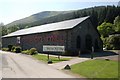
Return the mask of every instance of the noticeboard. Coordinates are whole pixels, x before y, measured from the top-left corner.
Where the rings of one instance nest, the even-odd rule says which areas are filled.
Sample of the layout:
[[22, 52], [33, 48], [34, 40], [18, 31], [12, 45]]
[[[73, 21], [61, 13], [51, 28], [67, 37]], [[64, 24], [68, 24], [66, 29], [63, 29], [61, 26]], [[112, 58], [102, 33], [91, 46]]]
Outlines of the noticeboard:
[[50, 52], [64, 52], [65, 50], [65, 46], [61, 46], [49, 45], [43, 45], [43, 51]]

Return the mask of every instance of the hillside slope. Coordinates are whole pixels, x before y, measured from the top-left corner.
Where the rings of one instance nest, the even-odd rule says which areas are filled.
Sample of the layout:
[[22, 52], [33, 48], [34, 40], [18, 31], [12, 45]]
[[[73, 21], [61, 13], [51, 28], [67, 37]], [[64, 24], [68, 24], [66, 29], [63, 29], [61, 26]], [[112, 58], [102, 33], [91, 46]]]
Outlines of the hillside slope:
[[16, 25], [20, 25], [25, 24], [34, 23], [36, 21], [42, 20], [42, 19], [50, 17], [55, 16], [59, 14], [63, 14], [68, 12], [66, 11], [42, 11], [44, 12], [37, 13], [32, 15], [28, 17], [26, 17], [22, 19], [14, 21], [6, 25], [8, 27]]
[[94, 7], [77, 10], [67, 11], [46, 11], [35, 14], [30, 16], [23, 19], [18, 20], [13, 22], [6, 25], [8, 28], [9, 29], [9, 33], [12, 32], [13, 32], [20, 29], [32, 27], [41, 25], [51, 23], [62, 21], [76, 18], [87, 16], [91, 16], [90, 18], [95, 28], [97, 29], [97, 26], [101, 24], [101, 23], [105, 21], [108, 22], [113, 23], [116, 16], [120, 15], [120, 7], [118, 6], [97, 6], [99, 7]]

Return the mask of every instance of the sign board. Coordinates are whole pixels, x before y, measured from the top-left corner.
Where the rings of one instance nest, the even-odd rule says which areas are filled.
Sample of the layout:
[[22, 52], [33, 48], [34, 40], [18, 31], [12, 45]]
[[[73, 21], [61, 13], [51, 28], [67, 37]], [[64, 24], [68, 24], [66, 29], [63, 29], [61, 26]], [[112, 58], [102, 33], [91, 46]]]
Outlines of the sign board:
[[65, 50], [65, 46], [61, 46], [49, 45], [43, 45], [43, 51], [56, 52], [64, 52]]

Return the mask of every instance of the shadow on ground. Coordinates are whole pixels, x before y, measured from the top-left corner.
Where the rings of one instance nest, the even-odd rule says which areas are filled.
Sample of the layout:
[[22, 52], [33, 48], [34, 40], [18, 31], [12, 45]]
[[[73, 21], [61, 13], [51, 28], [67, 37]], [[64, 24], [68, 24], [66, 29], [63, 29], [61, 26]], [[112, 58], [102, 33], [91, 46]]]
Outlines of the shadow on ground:
[[[120, 54], [110, 51], [103, 51], [101, 52], [95, 52], [93, 53], [93, 57], [100, 57], [111, 56], [118, 55]], [[80, 55], [80, 57], [87, 58], [91, 58], [91, 53], [84, 53]]]

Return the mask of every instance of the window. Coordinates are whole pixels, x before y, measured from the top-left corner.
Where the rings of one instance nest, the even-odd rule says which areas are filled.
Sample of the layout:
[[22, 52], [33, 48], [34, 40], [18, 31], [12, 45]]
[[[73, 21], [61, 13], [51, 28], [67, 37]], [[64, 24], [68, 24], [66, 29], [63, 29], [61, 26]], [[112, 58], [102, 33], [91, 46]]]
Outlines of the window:
[[20, 37], [17, 37], [17, 43], [21, 44], [20, 43]]

